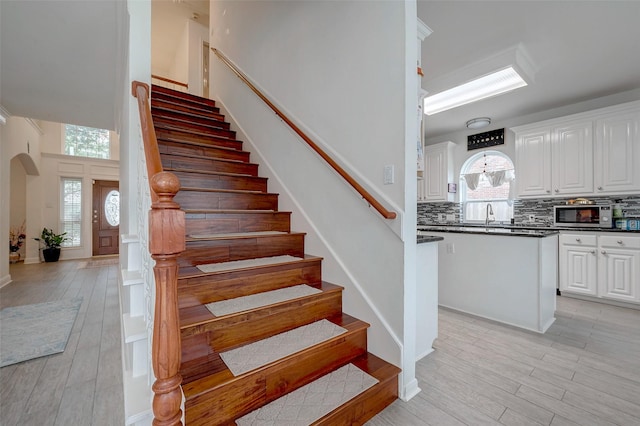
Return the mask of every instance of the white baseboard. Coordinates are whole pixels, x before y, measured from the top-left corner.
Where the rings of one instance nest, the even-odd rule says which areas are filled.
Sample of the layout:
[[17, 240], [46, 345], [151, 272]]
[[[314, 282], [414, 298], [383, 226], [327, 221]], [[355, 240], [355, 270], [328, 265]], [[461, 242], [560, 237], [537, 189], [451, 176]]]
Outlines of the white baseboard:
[[28, 258], [25, 258], [24, 263], [25, 264], [30, 264], [41, 263], [40, 258], [38, 257], [32, 257]]
[[0, 279], [0, 288], [1, 288], [12, 282], [11, 276], [12, 275], [8, 274], [7, 275], [1, 278]]
[[414, 378], [401, 389], [401, 394], [400, 399], [406, 403], [419, 393], [422, 391], [418, 386], [418, 381]]
[[428, 350], [423, 353], [418, 355], [416, 358], [416, 362], [417, 362], [428, 355], [434, 351], [433, 348], [429, 348]]

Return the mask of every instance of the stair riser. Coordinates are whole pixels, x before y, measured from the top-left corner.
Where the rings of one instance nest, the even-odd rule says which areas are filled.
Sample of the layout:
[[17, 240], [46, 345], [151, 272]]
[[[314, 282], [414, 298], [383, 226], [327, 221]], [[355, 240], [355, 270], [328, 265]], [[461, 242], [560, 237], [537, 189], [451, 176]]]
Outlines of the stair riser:
[[290, 235], [284, 234], [279, 236], [254, 238], [231, 239], [215, 241], [207, 241], [187, 242], [187, 250], [180, 255], [179, 263], [183, 265], [196, 265], [206, 263], [216, 263], [240, 260], [250, 259], [258, 257], [268, 257], [282, 255], [288, 255], [298, 257], [304, 257], [304, 234], [296, 234]]
[[152, 108], [153, 117], [167, 121], [172, 121], [185, 122], [229, 130], [230, 126], [230, 123], [209, 116], [192, 114], [175, 111], [171, 111], [161, 108]]
[[185, 155], [195, 155], [212, 158], [232, 160], [236, 161], [249, 162], [250, 153], [242, 151], [227, 149], [220, 149], [216, 147], [206, 147], [185, 143], [173, 142], [159, 139], [158, 142], [160, 153], [166, 154]]
[[191, 278], [183, 278], [178, 280], [178, 300], [179, 308], [184, 308], [236, 297], [283, 288], [300, 284], [307, 284], [312, 285], [321, 283], [321, 258], [296, 263], [239, 271], [226, 272], [209, 276], [199, 276]]
[[152, 85], [151, 99], [157, 99], [163, 98], [166, 99], [172, 99], [173, 102], [186, 104], [203, 105], [210, 107], [216, 107], [216, 104], [214, 100], [199, 97], [185, 92], [177, 91], [156, 85]]
[[234, 190], [242, 190], [267, 192], [267, 179], [263, 178], [246, 176], [220, 175], [192, 173], [188, 172], [172, 171], [180, 180], [181, 186], [186, 187], [193, 187], [211, 189]]
[[206, 343], [217, 352], [221, 352], [254, 342], [330, 316], [341, 314], [342, 304], [342, 289], [307, 296], [301, 299], [285, 302], [240, 314], [217, 318], [209, 314], [208, 321], [181, 329], [181, 339], [183, 348], [187, 348], [192, 345], [196, 346]]
[[[262, 213], [186, 213], [186, 235], [196, 234], [219, 233], [277, 231], [290, 232], [290, 212], [266, 212]], [[182, 178], [178, 176], [182, 182]]]
[[219, 108], [199, 105], [188, 105], [176, 103], [172, 100], [157, 99], [155, 98], [151, 100], [151, 108], [166, 108], [181, 112], [198, 114], [221, 121], [225, 121], [225, 116], [219, 113]]
[[205, 144], [216, 147], [228, 148], [232, 149], [241, 150], [243, 143], [234, 139], [230, 139], [222, 137], [208, 136], [190, 132], [163, 128], [162, 126], [158, 125], [155, 129], [158, 138], [170, 138], [182, 140], [189, 142], [195, 142]]
[[171, 156], [172, 155], [161, 154], [161, 158], [163, 167], [168, 168], [202, 170], [213, 172], [217, 172], [243, 174], [253, 176], [257, 176], [258, 172], [258, 165], [256, 164], [222, 161], [211, 159]]
[[[365, 351], [366, 345], [366, 330], [361, 330], [342, 339], [339, 343], [333, 342], [325, 344], [296, 356], [290, 360], [279, 365], [240, 378], [227, 386], [214, 389], [207, 393], [194, 398], [187, 398], [185, 405], [186, 423], [190, 425], [207, 425], [211, 418], [219, 419], [222, 424], [233, 419], [240, 417], [281, 396], [287, 391], [292, 391], [312, 381], [320, 376], [319, 372], [326, 373], [347, 363]], [[185, 394], [188, 394], [188, 385], [185, 385]]]
[[168, 127], [180, 130], [191, 130], [208, 135], [219, 136], [232, 139], [235, 138], [235, 131], [228, 130], [213, 126], [209, 126], [188, 122], [183, 122], [170, 119], [166, 119], [163, 117], [154, 116], [153, 119], [154, 125], [164, 125]]
[[278, 206], [278, 198], [277, 194], [252, 193], [224, 193], [191, 191], [179, 191], [174, 200], [184, 209], [230, 209], [248, 210], [252, 209], [261, 210], [277, 210]]
[[311, 424], [317, 426], [353, 425], [354, 426], [362, 425], [392, 403], [398, 398], [398, 381], [397, 375], [392, 378], [376, 385], [370, 388], [334, 412]]

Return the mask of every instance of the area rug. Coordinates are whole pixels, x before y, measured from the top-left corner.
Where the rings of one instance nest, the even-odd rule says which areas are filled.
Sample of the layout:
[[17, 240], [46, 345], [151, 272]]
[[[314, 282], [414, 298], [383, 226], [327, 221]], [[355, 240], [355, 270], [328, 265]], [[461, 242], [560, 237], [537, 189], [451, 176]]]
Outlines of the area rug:
[[307, 426], [378, 383], [378, 380], [351, 364], [347, 364], [339, 369], [272, 402], [236, 420], [237, 426], [277, 425], [282, 426]]
[[327, 340], [346, 332], [347, 330], [324, 319], [318, 321], [235, 349], [220, 353], [221, 357], [234, 376], [242, 374]]
[[6, 366], [36, 358], [57, 353], [63, 352], [82, 302], [82, 298], [75, 298], [37, 304], [9, 307], [0, 310], [0, 367]]
[[213, 302], [205, 305], [214, 316], [218, 317], [248, 310], [311, 295], [321, 293], [321, 290], [304, 284], [294, 286], [240, 297]]

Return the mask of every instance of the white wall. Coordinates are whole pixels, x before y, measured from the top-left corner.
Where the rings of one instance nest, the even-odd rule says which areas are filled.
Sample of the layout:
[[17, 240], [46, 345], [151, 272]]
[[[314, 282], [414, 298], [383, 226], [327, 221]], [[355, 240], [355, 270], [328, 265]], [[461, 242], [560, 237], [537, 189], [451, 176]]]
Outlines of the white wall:
[[208, 42], [208, 31], [207, 27], [192, 20], [185, 20], [184, 27], [175, 55], [170, 74], [171, 78], [188, 84], [188, 92], [200, 96], [202, 95], [202, 46], [204, 42]]
[[[10, 212], [10, 229], [17, 229], [24, 223], [26, 226], [26, 215], [27, 211], [26, 206], [26, 176], [26, 172], [21, 160], [17, 157], [10, 160], [10, 202], [9, 206]], [[23, 259], [25, 254], [25, 245], [18, 252]]]
[[[19, 157], [26, 173], [27, 191], [28, 192], [28, 181], [40, 172], [40, 147], [42, 131], [37, 122], [21, 117], [13, 116], [8, 118], [5, 125], [0, 126], [1, 141], [0, 148], [0, 236], [5, 242], [0, 249], [0, 286], [7, 284], [11, 279], [9, 272], [8, 249], [7, 243], [10, 225], [11, 179], [11, 159]], [[39, 235], [38, 224], [32, 217], [34, 213], [29, 210], [28, 198], [26, 204], [26, 231], [27, 239], [22, 250], [28, 256], [28, 249], [38, 244], [30, 238]]]
[[[405, 174], [410, 173], [415, 182], [415, 157], [405, 169], [407, 128], [407, 84], [412, 98], [409, 114], [411, 153], [415, 156], [416, 80], [407, 81], [405, 22], [407, 4], [402, 2], [215, 2], [211, 4], [210, 20], [211, 46], [219, 49], [240, 67], [269, 97], [389, 208], [398, 212], [400, 219], [405, 213]], [[369, 351], [401, 366], [404, 325], [405, 244], [387, 223], [309, 149], [212, 55], [212, 94], [227, 110], [244, 138], [259, 157], [252, 160], [260, 163], [260, 174], [270, 177], [270, 191], [280, 193], [280, 210], [293, 210], [292, 229], [307, 232], [306, 253], [324, 256], [323, 279], [345, 286], [343, 311], [372, 323], [369, 333]], [[412, 229], [413, 243], [407, 242], [415, 260], [415, 186], [410, 218], [406, 225]], [[383, 169], [388, 163], [395, 166], [395, 185], [382, 185]], [[415, 77], [415, 2], [413, 20], [411, 76]], [[413, 262], [413, 282], [415, 286], [415, 267]]]

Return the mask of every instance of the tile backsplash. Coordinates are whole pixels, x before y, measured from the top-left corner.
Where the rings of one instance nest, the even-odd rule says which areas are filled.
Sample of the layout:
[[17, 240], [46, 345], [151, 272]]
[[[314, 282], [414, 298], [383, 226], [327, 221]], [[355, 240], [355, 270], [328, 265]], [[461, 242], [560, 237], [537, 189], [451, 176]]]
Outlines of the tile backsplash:
[[[537, 223], [541, 225], [553, 223], [553, 206], [563, 204], [574, 197], [569, 198], [527, 199], [514, 200], [514, 220], [516, 224], [527, 223], [530, 215], [534, 215]], [[453, 215], [454, 219], [454, 223], [460, 222], [462, 214], [461, 204], [452, 202], [439, 202], [437, 203], [419, 203], [417, 207], [417, 221], [418, 225], [423, 225], [450, 222], [452, 221], [440, 220], [440, 215]], [[630, 218], [640, 218], [640, 194], [628, 196], [620, 196], [588, 198], [599, 204], [619, 204], [623, 211], [624, 216]]]

